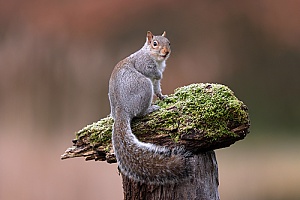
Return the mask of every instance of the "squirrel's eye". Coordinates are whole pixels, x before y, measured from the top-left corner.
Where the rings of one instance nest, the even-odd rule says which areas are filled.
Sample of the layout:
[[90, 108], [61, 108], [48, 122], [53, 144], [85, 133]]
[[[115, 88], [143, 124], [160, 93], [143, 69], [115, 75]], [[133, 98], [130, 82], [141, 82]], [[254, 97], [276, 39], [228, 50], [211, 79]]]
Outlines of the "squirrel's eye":
[[158, 44], [158, 42], [157, 41], [153, 41], [153, 45], [155, 48]]

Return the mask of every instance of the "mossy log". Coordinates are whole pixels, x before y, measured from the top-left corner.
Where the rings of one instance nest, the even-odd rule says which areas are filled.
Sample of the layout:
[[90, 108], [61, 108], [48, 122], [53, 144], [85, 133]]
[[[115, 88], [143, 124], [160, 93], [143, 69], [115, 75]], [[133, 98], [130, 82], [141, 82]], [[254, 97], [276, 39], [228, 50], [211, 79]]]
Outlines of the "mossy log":
[[[243, 139], [249, 132], [250, 123], [246, 105], [235, 97], [234, 93], [226, 86], [218, 84], [194, 84], [176, 89], [174, 94], [169, 95], [165, 100], [157, 100], [154, 104], [160, 105], [161, 109], [142, 118], [137, 118], [132, 121], [132, 130], [139, 140], [168, 147], [183, 146], [194, 154], [205, 152], [216, 149], [227, 147], [239, 140]], [[76, 137], [73, 141], [73, 146], [67, 149], [61, 157], [63, 159], [78, 157], [85, 157], [86, 160], [93, 160], [106, 161], [110, 163], [116, 162], [111, 142], [111, 135], [113, 119], [109, 117], [106, 117], [97, 122], [87, 126], [76, 133]]]

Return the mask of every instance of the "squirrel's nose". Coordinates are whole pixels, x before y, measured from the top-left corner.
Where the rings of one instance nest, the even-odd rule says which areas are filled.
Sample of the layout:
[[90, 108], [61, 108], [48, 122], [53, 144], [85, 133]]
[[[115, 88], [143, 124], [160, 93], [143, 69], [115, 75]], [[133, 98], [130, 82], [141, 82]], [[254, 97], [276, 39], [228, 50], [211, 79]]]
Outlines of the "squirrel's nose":
[[168, 55], [170, 52], [168, 48], [164, 47], [162, 50], [162, 53], [166, 55]]

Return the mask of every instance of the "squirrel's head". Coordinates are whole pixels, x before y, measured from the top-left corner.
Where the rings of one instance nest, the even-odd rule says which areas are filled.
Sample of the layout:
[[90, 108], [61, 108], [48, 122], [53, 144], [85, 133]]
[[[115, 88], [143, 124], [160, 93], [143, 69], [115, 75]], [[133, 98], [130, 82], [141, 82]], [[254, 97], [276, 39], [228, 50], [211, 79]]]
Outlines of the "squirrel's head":
[[149, 31], [148, 30], [146, 40], [146, 44], [145, 44], [150, 51], [150, 55], [157, 61], [162, 61], [167, 60], [171, 52], [170, 43], [168, 39], [166, 38], [166, 34], [165, 30], [161, 36], [155, 36]]

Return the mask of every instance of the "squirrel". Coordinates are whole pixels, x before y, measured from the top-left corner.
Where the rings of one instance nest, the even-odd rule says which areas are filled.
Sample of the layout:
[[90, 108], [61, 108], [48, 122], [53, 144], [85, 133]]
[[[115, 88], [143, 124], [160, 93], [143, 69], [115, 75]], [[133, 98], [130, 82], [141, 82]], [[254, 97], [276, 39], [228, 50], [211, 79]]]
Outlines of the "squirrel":
[[166, 66], [166, 61], [170, 55], [171, 51], [169, 41], [166, 37], [165, 30], [161, 36], [155, 36], [148, 30], [145, 43], [142, 48], [128, 57], [118, 63], [115, 67], [111, 75], [109, 82], [109, 98], [111, 109], [111, 115], [114, 120], [112, 135], [112, 142], [114, 151], [118, 164], [119, 171], [126, 176], [139, 182], [153, 184], [158, 184], [175, 183], [186, 179], [190, 176], [191, 166], [190, 162], [188, 158], [190, 154], [181, 147], [176, 147], [171, 149], [153, 144], [139, 141], [132, 132], [131, 127], [132, 118], [144, 116], [161, 108], [156, 105], [152, 105], [153, 95], [155, 94], [160, 100], [167, 97], [161, 93], [160, 81], [162, 78], [162, 74]]

